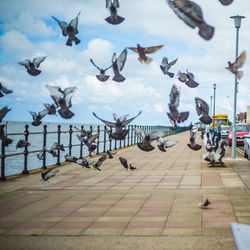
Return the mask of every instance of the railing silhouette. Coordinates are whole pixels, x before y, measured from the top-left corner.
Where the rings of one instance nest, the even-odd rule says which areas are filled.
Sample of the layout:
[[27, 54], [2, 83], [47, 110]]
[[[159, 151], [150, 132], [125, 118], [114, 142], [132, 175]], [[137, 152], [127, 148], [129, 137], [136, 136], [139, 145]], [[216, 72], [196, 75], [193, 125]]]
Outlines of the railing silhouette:
[[[29, 151], [26, 145], [23, 152], [17, 153], [5, 154], [5, 150], [6, 146], [1, 143], [1, 156], [0, 154], [1, 162], [1, 180], [6, 180], [5, 171], [5, 159], [9, 157], [14, 157], [20, 155], [24, 155], [24, 160], [22, 174], [26, 175], [29, 174], [28, 165], [29, 155], [31, 154], [43, 152], [42, 165], [41, 169], [46, 169], [47, 166], [46, 157], [48, 153], [46, 150], [48, 138], [49, 134], [57, 134], [57, 142], [60, 146], [61, 142], [61, 133], [69, 133], [69, 140], [68, 145], [64, 145], [64, 149], [68, 149], [68, 155], [72, 157], [72, 147], [79, 147], [79, 158], [88, 156], [92, 156], [88, 150], [86, 155], [83, 154], [83, 149], [84, 145], [82, 141], [77, 144], [72, 144], [72, 135], [75, 133], [83, 132], [84, 126], [82, 125], [80, 130], [74, 130], [73, 125], [69, 125], [69, 130], [65, 131], [61, 131], [61, 125], [58, 124], [57, 131], [47, 131], [47, 125], [43, 126], [43, 132], [30, 132], [29, 127], [26, 123], [24, 133], [8, 133], [7, 136], [9, 139], [12, 136], [18, 136], [23, 135], [25, 141], [29, 141], [30, 135], [43, 135], [42, 148], [38, 150], [33, 150]], [[132, 128], [138, 128], [144, 130], [146, 134], [150, 134], [153, 131], [162, 130], [166, 132], [166, 136], [176, 133], [178, 131], [171, 130], [170, 127], [164, 126], [148, 126], [128, 125], [127, 128], [129, 131], [125, 139], [119, 141], [110, 139], [106, 131], [107, 127], [103, 125], [103, 129], [100, 129], [100, 126], [97, 126], [97, 130], [93, 130], [93, 126], [90, 126], [90, 130], [94, 133], [99, 131], [100, 135], [96, 142], [97, 147], [95, 155], [108, 151], [106, 150], [114, 150], [133, 145], [141, 141]], [[55, 164], [60, 165], [61, 164], [60, 155], [60, 149], [58, 149]], [[179, 127], [179, 132], [187, 131], [187, 127]]]

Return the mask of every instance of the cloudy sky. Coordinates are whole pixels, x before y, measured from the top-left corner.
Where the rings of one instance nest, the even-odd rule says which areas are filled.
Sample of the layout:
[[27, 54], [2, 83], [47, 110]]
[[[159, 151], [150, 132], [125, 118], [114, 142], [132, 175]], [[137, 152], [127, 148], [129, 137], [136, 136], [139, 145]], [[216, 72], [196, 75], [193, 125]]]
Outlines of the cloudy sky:
[[[109, 25], [104, 19], [109, 16], [109, 11], [105, 7], [105, 0], [60, 0], [56, 1], [44, 0], [0, 0], [0, 80], [6, 87], [13, 89], [14, 93], [0, 99], [1, 107], [6, 104], [13, 109], [6, 115], [5, 120], [20, 121], [31, 121], [31, 116], [28, 111], [40, 111], [43, 107], [43, 102], [53, 103], [45, 86], [50, 85], [65, 87], [76, 86], [77, 90], [72, 99], [72, 111], [76, 114], [69, 122], [94, 123], [98, 122], [92, 114], [93, 111], [102, 118], [112, 121], [112, 113], [123, 115], [129, 113], [131, 117], [135, 115], [142, 109], [142, 115], [135, 120], [133, 124], [146, 125], [171, 125], [166, 115], [168, 110], [169, 94], [173, 84], [179, 85], [181, 92], [179, 111], [190, 111], [190, 116], [185, 125], [198, 120], [193, 99], [197, 96], [205, 100], [210, 104], [210, 98], [213, 94], [213, 84], [216, 83], [216, 113], [227, 113], [232, 120], [234, 84], [234, 76], [224, 68], [229, 60], [234, 62], [236, 32], [233, 21], [230, 16], [239, 14], [248, 17], [243, 20], [240, 31], [239, 52], [243, 50], [249, 51], [250, 43], [250, 1], [235, 0], [231, 6], [222, 6], [218, 0], [198, 0], [194, 1], [202, 8], [205, 21], [216, 28], [214, 36], [210, 41], [203, 40], [198, 34], [198, 29], [192, 29], [179, 19], [169, 7], [165, 0], [120, 0], [119, 15], [126, 18], [122, 25]], [[112, 68], [108, 72], [110, 79], [104, 83], [98, 81], [95, 76], [98, 72], [89, 61], [91, 57], [99, 66], [104, 68], [110, 66], [113, 52], [119, 54], [126, 47], [135, 47], [137, 43], [145, 47], [150, 46], [164, 44], [163, 48], [150, 56], [155, 60], [149, 65], [141, 64], [137, 59], [137, 55], [128, 49], [128, 57], [122, 73], [127, 79], [122, 84], [112, 81]], [[176, 73], [187, 69], [195, 74], [195, 80], [201, 84], [197, 88], [192, 89], [179, 82], [176, 76], [171, 79], [162, 74], [159, 66], [164, 55], [171, 61], [178, 57], [178, 62], [172, 67], [172, 72]], [[62, 36], [60, 28], [51, 17], [52, 15], [67, 22], [74, 18], [81, 9], [78, 25], [80, 44], [69, 47], [65, 45], [66, 38]], [[238, 93], [237, 112], [245, 112], [250, 99], [250, 84], [249, 59], [244, 66], [244, 77], [240, 80]], [[36, 77], [30, 76], [18, 62], [27, 59], [32, 59], [38, 56], [48, 56], [40, 66], [42, 73]], [[68, 122], [59, 116], [46, 116], [43, 121]]]

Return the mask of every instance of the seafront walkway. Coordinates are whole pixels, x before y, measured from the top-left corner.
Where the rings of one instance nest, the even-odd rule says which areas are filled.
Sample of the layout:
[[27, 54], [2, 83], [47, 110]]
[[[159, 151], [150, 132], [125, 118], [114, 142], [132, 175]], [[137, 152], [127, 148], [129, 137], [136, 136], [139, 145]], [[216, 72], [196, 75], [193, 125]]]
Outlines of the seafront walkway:
[[[186, 146], [189, 140], [189, 131], [169, 136], [170, 140], [174, 140], [178, 143], [164, 153], [156, 149], [150, 152], [144, 152], [134, 146], [119, 150], [113, 159], [107, 159], [101, 167], [102, 171], [88, 170], [76, 164], [72, 163], [58, 167], [59, 173], [47, 183], [42, 183], [40, 173], [0, 182], [0, 249], [117, 249], [235, 249], [234, 243], [230, 228], [230, 222], [236, 222], [250, 224], [250, 162], [239, 155], [233, 161], [230, 148], [226, 146], [225, 167], [211, 167], [201, 158], [206, 150], [193, 151]], [[132, 171], [126, 171], [119, 162], [119, 156], [126, 158], [138, 170]], [[200, 209], [197, 203], [207, 198], [212, 202], [210, 209]], [[199, 133], [197, 143], [202, 143]]]

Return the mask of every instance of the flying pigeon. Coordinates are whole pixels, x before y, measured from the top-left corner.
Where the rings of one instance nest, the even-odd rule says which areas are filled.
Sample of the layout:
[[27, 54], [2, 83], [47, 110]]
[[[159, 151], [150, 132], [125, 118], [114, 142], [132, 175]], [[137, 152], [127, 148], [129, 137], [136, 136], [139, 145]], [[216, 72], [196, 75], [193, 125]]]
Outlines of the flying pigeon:
[[18, 148], [27, 147], [31, 145], [29, 142], [21, 139], [17, 142], [16, 146], [16, 150]]
[[107, 156], [105, 155], [103, 156], [102, 156], [97, 160], [98, 161], [94, 163], [93, 167], [97, 170], [101, 171], [101, 169], [99, 168], [103, 162], [107, 159]]
[[57, 174], [58, 171], [59, 173], [59, 170], [50, 170], [52, 169], [48, 170], [45, 172], [41, 173], [41, 175], [43, 183], [46, 181], [49, 182], [49, 179], [53, 177]]
[[49, 91], [51, 96], [55, 103], [59, 108], [58, 113], [59, 111], [60, 116], [65, 119], [69, 119], [73, 117], [74, 115], [74, 113], [68, 109], [72, 107], [71, 99], [73, 95], [76, 90], [76, 87], [70, 87], [66, 88], [63, 90], [59, 87], [46, 85], [46, 87]]
[[160, 143], [157, 145], [160, 151], [161, 150], [162, 152], [166, 152], [166, 148], [168, 148], [173, 146], [177, 143], [175, 141], [167, 140], [166, 140], [162, 137], [160, 137], [156, 140]]
[[119, 159], [121, 163], [126, 170], [128, 170], [129, 166], [128, 167], [127, 159], [123, 158], [124, 157], [119, 157]]
[[34, 126], [39, 126], [41, 123], [41, 119], [48, 114], [48, 110], [46, 109], [43, 110], [37, 113], [35, 112], [29, 111], [32, 116], [33, 120], [33, 122], [31, 124]]
[[129, 131], [128, 129], [123, 129], [124, 127], [130, 123], [143, 112], [141, 110], [135, 117], [128, 119], [127, 120], [127, 115], [125, 119], [121, 118], [115, 118], [116, 122], [115, 123], [111, 122], [109, 122], [100, 118], [93, 112], [93, 115], [98, 119], [102, 121], [106, 125], [111, 128], [115, 128], [115, 132], [111, 133], [113, 132], [107, 131], [112, 139], [118, 140], [122, 140], [125, 138]]
[[112, 65], [114, 74], [113, 81], [122, 82], [126, 79], [125, 77], [120, 74], [125, 64], [127, 57], [127, 51], [128, 50], [124, 49], [121, 54], [120, 54], [118, 58], [116, 57], [116, 53], [113, 54], [112, 59]]
[[115, 158], [112, 156], [114, 155], [118, 152], [110, 152], [108, 149], [106, 152], [109, 159]]
[[57, 157], [58, 156], [57, 153], [58, 150], [65, 151], [64, 146], [65, 145], [61, 144], [59, 145], [58, 143], [54, 143], [48, 151], [47, 149], [45, 150], [53, 156], [53, 157]]
[[174, 76], [174, 73], [169, 72], [169, 69], [177, 62], [178, 58], [177, 58], [173, 61], [169, 63], [167, 57], [163, 57], [160, 67], [164, 75], [166, 75], [166, 74], [171, 78], [175, 77]]
[[105, 69], [100, 68], [96, 65], [92, 59], [90, 59], [90, 61], [100, 72], [100, 74], [95, 76], [97, 77], [97, 79], [102, 82], [104, 82], [108, 80], [110, 76], [109, 75], [105, 75], [105, 73], [108, 69], [112, 67], [114, 65], [112, 65]]
[[206, 198], [205, 202], [202, 202], [198, 204], [199, 207], [205, 209], [203, 208], [208, 208], [208, 206], [212, 203], [207, 199]]
[[149, 64], [151, 63], [153, 59], [145, 55], [147, 54], [151, 54], [156, 52], [161, 49], [164, 45], [155, 46], [147, 47], [141, 47], [138, 43], [136, 48], [134, 47], [129, 47], [127, 48], [135, 52], [136, 54], [137, 52], [139, 56], [138, 60], [142, 63], [145, 62], [143, 63]]
[[54, 104], [45, 103], [43, 104], [46, 109], [47, 109], [48, 113], [46, 114], [51, 115], [56, 115], [56, 110], [58, 107], [58, 106]]
[[207, 103], [205, 101], [198, 97], [195, 97], [196, 109], [198, 116], [199, 114], [199, 119], [202, 123], [207, 124], [211, 124], [212, 122], [212, 120], [210, 116], [209, 115], [209, 107]]
[[40, 160], [43, 160], [44, 156], [44, 152], [42, 151], [37, 154], [37, 158]]
[[13, 142], [13, 140], [9, 138], [7, 138], [7, 132], [4, 131], [4, 129], [5, 125], [0, 125], [0, 140], [2, 141], [2, 145], [5, 146], [7, 146]]
[[243, 76], [243, 71], [239, 71], [238, 69], [240, 69], [245, 64], [246, 58], [246, 51], [243, 51], [238, 57], [234, 63], [230, 63], [232, 62], [228, 61], [228, 67], [226, 67], [224, 68], [228, 70], [235, 75], [236, 79], [240, 80]]
[[204, 21], [203, 16], [202, 10], [199, 5], [192, 1], [186, 0], [167, 0], [168, 3], [170, 7], [180, 19], [184, 21], [189, 27], [193, 28], [198, 27], [199, 31], [199, 35], [206, 40], [210, 40], [213, 36], [214, 32], [214, 27], [213, 27], [209, 25]]
[[168, 117], [169, 117], [170, 121], [173, 125], [173, 128], [176, 129], [177, 127], [177, 123], [180, 123], [186, 120], [187, 120], [188, 116], [189, 116], [189, 112], [182, 112], [180, 113], [177, 108], [179, 105], [179, 100], [180, 92], [175, 84], [174, 86], [173, 84], [170, 95], [170, 100], [169, 107], [170, 113], [167, 113]]
[[58, 19], [53, 16], [52, 17], [58, 24], [60, 27], [62, 31], [62, 35], [64, 36], [68, 36], [68, 39], [66, 43], [67, 46], [72, 46], [72, 41], [74, 41], [76, 45], [80, 43], [80, 40], [74, 35], [78, 34], [77, 26], [78, 24], [78, 19], [81, 12], [80, 10], [78, 14], [74, 19], [71, 20], [69, 24], [63, 21], [59, 21]]
[[46, 56], [42, 57], [34, 58], [32, 62], [28, 59], [27, 59], [18, 63], [23, 66], [27, 69], [27, 71], [30, 75], [35, 76], [39, 75], [41, 72], [41, 70], [38, 70], [38, 69], [40, 65], [46, 58]]
[[193, 126], [190, 132], [190, 144], [187, 144], [189, 148], [195, 151], [199, 150], [201, 149], [201, 145], [195, 143], [197, 142], [195, 142], [197, 131], [198, 131], [198, 127], [197, 126]]
[[89, 158], [88, 156], [85, 160], [83, 159], [79, 159], [75, 162], [80, 165], [81, 165], [81, 166], [86, 168], [90, 168], [90, 164], [91, 166], [94, 162], [89, 160]]
[[67, 154], [65, 154], [64, 157], [66, 162], [76, 162], [77, 160], [77, 158], [73, 156], [71, 156]]
[[82, 142], [88, 147], [89, 152], [93, 152], [97, 147], [94, 143], [97, 138], [99, 137], [100, 133], [95, 133], [97, 134], [92, 135], [92, 130], [90, 133], [86, 133], [86, 132], [87, 131], [83, 132], [79, 135], [80, 134], [76, 134], [77, 138]]
[[119, 8], [119, 1], [117, 0], [106, 0], [106, 8], [110, 10], [110, 16], [104, 19], [107, 21], [107, 22], [113, 25], [116, 25], [121, 23], [126, 19], [118, 15], [117, 14], [117, 8]]
[[9, 110], [8, 106], [4, 106], [0, 111], [0, 122], [1, 124], [2, 120], [5, 116], [11, 109], [11, 107]]
[[226, 6], [232, 4], [233, 0], [219, 0], [221, 4]]
[[189, 73], [187, 69], [187, 73], [183, 73], [179, 71], [177, 74], [179, 76], [178, 79], [180, 81], [185, 83], [188, 87], [193, 88], [197, 87], [200, 84], [195, 81], [194, 80], [194, 74], [190, 72]]
[[8, 89], [2, 85], [1, 81], [0, 84], [0, 97], [3, 97], [5, 95], [3, 94], [8, 94], [13, 93], [13, 91]]

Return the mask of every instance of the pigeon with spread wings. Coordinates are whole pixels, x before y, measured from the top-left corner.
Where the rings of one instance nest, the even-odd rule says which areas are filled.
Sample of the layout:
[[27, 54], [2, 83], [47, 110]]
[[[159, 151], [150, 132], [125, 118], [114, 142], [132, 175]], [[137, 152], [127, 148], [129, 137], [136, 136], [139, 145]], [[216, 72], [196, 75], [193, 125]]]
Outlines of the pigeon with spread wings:
[[176, 15], [182, 20], [190, 27], [194, 29], [194, 28], [198, 27], [199, 30], [199, 34], [202, 38], [206, 40], [210, 40], [213, 36], [214, 32], [214, 27], [213, 27], [209, 25], [204, 21], [203, 16], [202, 10], [199, 5], [192, 1], [186, 0], [167, 0], [167, 2]]
[[29, 111], [33, 119], [33, 122], [31, 124], [34, 126], [39, 126], [41, 123], [41, 119], [48, 114], [48, 110], [46, 109], [43, 110], [37, 113], [32, 111]]
[[82, 142], [88, 147], [89, 152], [93, 152], [97, 147], [95, 144], [95, 140], [99, 137], [100, 133], [95, 133], [97, 134], [92, 135], [92, 130], [90, 134], [86, 134], [82, 133], [79, 135], [80, 134], [76, 134], [77, 138]]
[[58, 171], [59, 173], [59, 170], [55, 170], [49, 169], [51, 170], [47, 170], [46, 172], [41, 173], [41, 175], [43, 183], [46, 181], [49, 182], [49, 179], [53, 177], [57, 174]]
[[170, 96], [170, 100], [169, 107], [170, 113], [167, 113], [168, 117], [169, 117], [170, 121], [173, 125], [173, 129], [176, 129], [177, 127], [177, 123], [185, 122], [184, 121], [188, 119], [189, 113], [188, 111], [184, 112], [179, 112], [177, 108], [178, 108], [179, 104], [180, 91], [178, 89], [176, 85], [173, 85], [171, 91]]
[[207, 103], [202, 99], [198, 97], [195, 97], [196, 109], [198, 116], [199, 114], [199, 119], [202, 123], [207, 124], [211, 124], [212, 122], [212, 120], [210, 116], [209, 115], [209, 107]]
[[135, 52], [136, 54], [137, 52], [139, 56], [138, 60], [142, 63], [145, 62], [143, 63], [149, 64], [154, 60], [146, 55], [147, 54], [151, 54], [156, 52], [161, 49], [164, 45], [155, 46], [147, 47], [142, 47], [138, 44], [137, 43], [137, 47], [129, 47], [127, 48]]
[[73, 118], [74, 114], [71, 110], [68, 109], [72, 107], [71, 99], [73, 95], [76, 90], [76, 87], [71, 87], [65, 88], [63, 91], [60, 87], [56, 86], [52, 86], [46, 85], [46, 88], [49, 90], [50, 94], [56, 105], [56, 106], [60, 107], [58, 111], [58, 112], [62, 118], [67, 119]]
[[72, 46], [72, 42], [74, 41], [76, 45], [80, 43], [80, 40], [74, 35], [78, 34], [78, 29], [77, 29], [79, 14], [80, 16], [81, 11], [80, 10], [78, 14], [75, 18], [71, 20], [69, 24], [66, 23], [66, 22], [58, 20], [58, 19], [53, 16], [52, 17], [58, 24], [60, 27], [62, 31], [63, 36], [68, 36], [68, 39], [66, 43], [67, 46]]
[[51, 115], [56, 115], [56, 110], [58, 107], [58, 106], [54, 104], [45, 103], [43, 104], [45, 108], [46, 108], [48, 113], [46, 114]]
[[46, 56], [42, 57], [34, 58], [32, 62], [28, 59], [24, 60], [25, 61], [20, 61], [19, 64], [25, 67], [27, 71], [30, 75], [35, 76], [39, 75], [41, 72], [41, 70], [38, 70], [38, 69], [40, 65], [46, 58]]
[[115, 132], [109, 131], [107, 131], [112, 139], [118, 140], [122, 140], [125, 138], [129, 131], [128, 129], [124, 129], [124, 127], [130, 123], [143, 112], [141, 110], [135, 117], [128, 119], [127, 120], [127, 115], [122, 118], [115, 118], [116, 122], [115, 123], [104, 120], [99, 117], [93, 112], [93, 114], [96, 118], [100, 120], [106, 125], [111, 128], [114, 128], [115, 130]]
[[112, 59], [112, 64], [114, 75], [113, 80], [119, 82], [123, 82], [126, 78], [120, 74], [125, 64], [127, 57], [127, 51], [128, 50], [124, 49], [121, 54], [120, 54], [118, 58], [116, 57], [116, 53], [113, 54]]
[[106, 8], [110, 10], [110, 16], [104, 19], [107, 21], [107, 22], [113, 25], [116, 25], [121, 23], [126, 19], [118, 15], [117, 14], [117, 10], [119, 7], [119, 1], [117, 0], [106, 0]]
[[3, 94], [8, 94], [13, 93], [13, 91], [8, 89], [2, 85], [1, 81], [0, 84], [0, 97], [3, 97], [5, 95]]
[[178, 58], [177, 58], [173, 61], [172, 62], [168, 62], [168, 61], [167, 57], [163, 57], [160, 67], [164, 75], [166, 75], [166, 74], [171, 78], [175, 77], [174, 76], [174, 73], [169, 72], [169, 69], [177, 62]]
[[237, 58], [235, 62], [233, 63], [232, 64], [229, 60], [228, 63], [228, 67], [226, 67], [224, 68], [228, 70], [235, 75], [236, 79], [240, 80], [243, 76], [243, 71], [239, 71], [238, 69], [240, 69], [245, 64], [246, 58], [246, 51], [243, 51]]
[[100, 74], [95, 76], [97, 77], [97, 79], [102, 82], [104, 82], [108, 80], [110, 76], [109, 75], [105, 75], [105, 73], [108, 69], [112, 67], [113, 65], [110, 66], [105, 69], [100, 68], [96, 65], [92, 59], [90, 59], [90, 61], [100, 72]]
[[195, 143], [197, 142], [195, 142], [197, 131], [198, 131], [198, 127], [197, 126], [193, 126], [190, 132], [190, 142], [191, 143], [187, 144], [189, 148], [195, 151], [196, 151], [201, 149], [201, 145]]
[[193, 88], [197, 87], [200, 84], [195, 81], [194, 80], [194, 74], [190, 72], [187, 69], [187, 73], [183, 73], [179, 71], [177, 74], [178, 76], [178, 80], [185, 83], [188, 87]]

